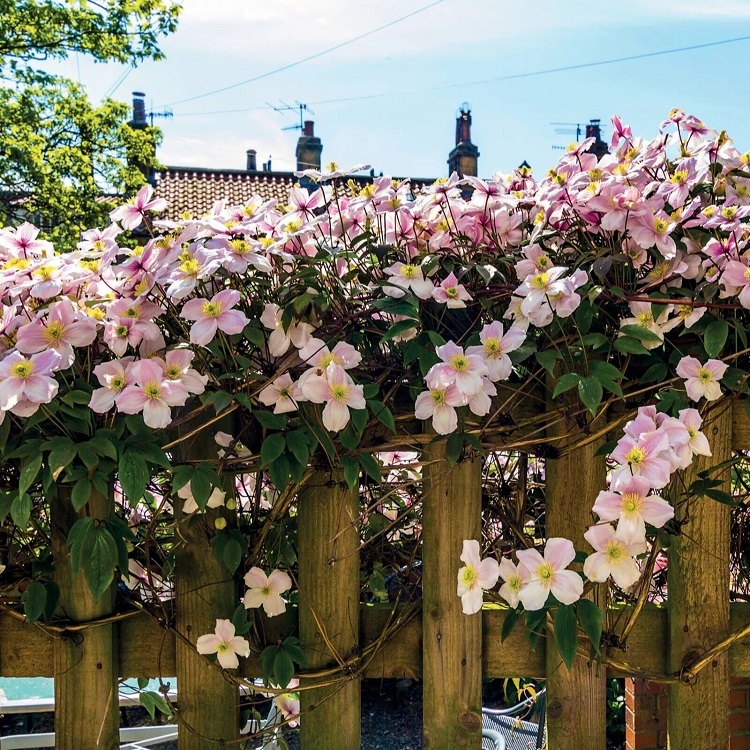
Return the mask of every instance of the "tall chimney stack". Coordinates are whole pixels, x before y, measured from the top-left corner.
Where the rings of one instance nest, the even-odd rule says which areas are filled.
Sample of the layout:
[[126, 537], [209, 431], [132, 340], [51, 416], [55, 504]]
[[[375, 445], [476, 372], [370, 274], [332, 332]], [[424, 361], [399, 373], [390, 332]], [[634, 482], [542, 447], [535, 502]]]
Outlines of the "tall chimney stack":
[[257, 171], [257, 161], [256, 159], [257, 155], [257, 151], [253, 149], [249, 149], [246, 153], [247, 159], [246, 163], [246, 167], [247, 171]]
[[148, 125], [145, 103], [145, 92], [135, 91], [132, 94], [132, 120], [128, 123], [132, 129], [145, 129]]
[[314, 135], [314, 122], [310, 120], [304, 122], [302, 132], [298, 140], [296, 149], [297, 167], [297, 171], [302, 171], [308, 169], [320, 170], [321, 166], [321, 155], [323, 148], [321, 140]]
[[478, 176], [478, 164], [479, 150], [471, 141], [471, 112], [468, 104], [464, 103], [460, 109], [456, 121], [456, 145], [450, 153], [448, 161], [449, 173], [457, 172], [459, 177], [470, 176]]
[[592, 119], [589, 124], [586, 125], [585, 135], [586, 139], [591, 137], [595, 138], [595, 142], [588, 148], [588, 152], [596, 155], [600, 159], [609, 152], [607, 144], [601, 139], [601, 134], [600, 119]]

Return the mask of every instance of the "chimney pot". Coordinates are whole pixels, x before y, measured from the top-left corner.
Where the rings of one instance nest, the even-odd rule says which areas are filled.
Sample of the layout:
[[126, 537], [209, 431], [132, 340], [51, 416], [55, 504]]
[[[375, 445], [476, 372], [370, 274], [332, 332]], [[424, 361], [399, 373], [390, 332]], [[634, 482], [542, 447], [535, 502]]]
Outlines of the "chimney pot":
[[313, 169], [319, 170], [321, 167], [321, 155], [323, 148], [321, 140], [314, 135], [314, 122], [310, 120], [304, 122], [302, 132], [298, 140], [296, 149], [297, 167], [298, 171]]
[[314, 121], [308, 120], [304, 121], [303, 128], [303, 136], [314, 137]]
[[145, 104], [145, 92], [135, 91], [132, 94], [132, 114], [131, 127], [139, 128], [143, 128], [147, 126], [147, 118]]
[[246, 163], [246, 167], [247, 171], [257, 171], [257, 161], [256, 159], [257, 155], [257, 151], [253, 149], [249, 149], [246, 153], [247, 158]]

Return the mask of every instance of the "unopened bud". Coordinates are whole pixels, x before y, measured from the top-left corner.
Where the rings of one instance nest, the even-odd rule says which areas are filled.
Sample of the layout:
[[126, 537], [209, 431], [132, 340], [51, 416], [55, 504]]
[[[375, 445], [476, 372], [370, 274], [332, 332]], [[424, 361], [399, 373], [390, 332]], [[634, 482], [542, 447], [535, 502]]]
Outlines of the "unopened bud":
[[223, 530], [227, 525], [227, 520], [220, 516], [215, 519], [214, 524], [216, 529], [219, 530]]

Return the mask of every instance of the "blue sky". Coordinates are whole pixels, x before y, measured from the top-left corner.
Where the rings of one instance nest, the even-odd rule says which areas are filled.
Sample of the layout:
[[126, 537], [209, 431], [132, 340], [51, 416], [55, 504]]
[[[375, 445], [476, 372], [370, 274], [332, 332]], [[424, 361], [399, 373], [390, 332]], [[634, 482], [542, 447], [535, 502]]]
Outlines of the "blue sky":
[[[168, 104], [175, 117], [159, 121], [165, 136], [159, 155], [164, 164], [244, 169], [246, 148], [256, 148], [259, 164], [272, 155], [274, 169], [293, 169], [297, 132], [281, 130], [299, 121], [294, 112], [279, 114], [265, 105], [298, 100], [313, 107], [316, 134], [324, 141], [323, 161], [348, 165], [365, 162], [386, 174], [435, 177], [447, 174], [446, 158], [454, 143], [455, 113], [464, 100], [470, 104], [473, 120], [472, 140], [480, 149], [479, 174], [510, 170], [526, 158], [539, 174], [551, 166], [559, 155], [551, 146], [568, 144], [573, 138], [556, 134], [551, 122], [585, 122], [596, 116], [606, 123], [615, 112], [639, 134], [651, 138], [671, 107], [680, 107], [730, 134], [742, 151], [750, 149], [750, 109], [742, 72], [750, 55], [750, 41], [610, 65], [520, 79], [469, 85], [473, 81], [710, 42], [750, 34], [750, 0], [625, 0], [610, 4], [596, 0], [447, 0], [367, 38], [296, 67], [227, 92], [179, 104], [172, 103], [267, 72], [347, 40], [431, 4], [429, 0], [381, 0], [376, 4], [350, 0], [186, 0], [178, 32], [163, 41], [166, 60], [145, 63], [129, 73], [114, 97], [128, 101], [132, 90], [146, 91], [148, 105], [158, 111]], [[83, 82], [97, 101], [124, 72], [124, 67], [72, 60], [56, 68]], [[330, 104], [324, 100], [375, 95], [390, 94]]]

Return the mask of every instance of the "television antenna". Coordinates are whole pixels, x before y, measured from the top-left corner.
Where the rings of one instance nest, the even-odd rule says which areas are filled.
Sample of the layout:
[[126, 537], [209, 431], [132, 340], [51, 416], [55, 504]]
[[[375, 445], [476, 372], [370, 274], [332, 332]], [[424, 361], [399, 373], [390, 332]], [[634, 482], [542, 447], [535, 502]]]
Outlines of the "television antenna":
[[160, 111], [154, 111], [153, 106], [153, 99], [151, 105], [151, 110], [147, 114], [148, 119], [149, 117], [151, 127], [154, 127], [154, 120], [159, 118], [164, 119], [172, 119], [174, 115], [172, 110], [165, 107]]
[[302, 131], [304, 128], [304, 116], [306, 112], [315, 115], [314, 111], [306, 104], [296, 100], [294, 105], [288, 104], [282, 100], [280, 100], [281, 104], [279, 107], [268, 102], [265, 103], [277, 112], [282, 113], [289, 111], [298, 111], [299, 115], [299, 123], [292, 125], [283, 127], [282, 130], [286, 131], [293, 130], [298, 130]]

